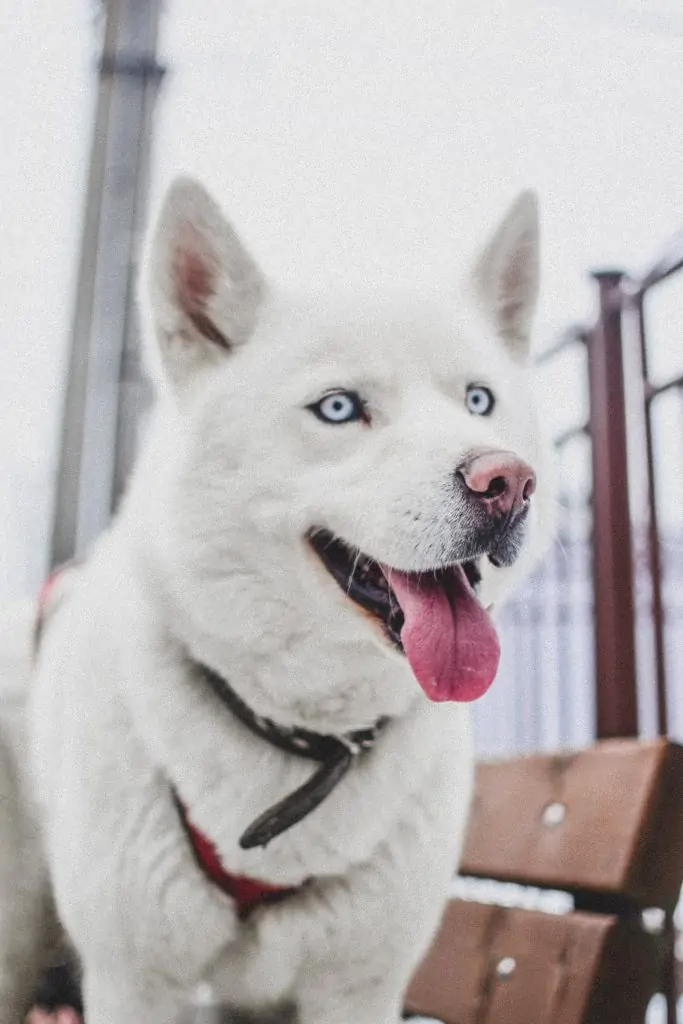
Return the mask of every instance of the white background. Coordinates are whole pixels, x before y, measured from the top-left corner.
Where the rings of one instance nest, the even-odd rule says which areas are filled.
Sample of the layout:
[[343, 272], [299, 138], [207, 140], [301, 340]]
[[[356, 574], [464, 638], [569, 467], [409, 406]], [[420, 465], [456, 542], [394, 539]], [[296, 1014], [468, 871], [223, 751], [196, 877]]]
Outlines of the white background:
[[[388, 278], [413, 282], [454, 280], [467, 254], [520, 186], [532, 184], [541, 192], [544, 218], [544, 291], [537, 336], [542, 344], [570, 320], [590, 316], [594, 305], [586, 268], [614, 262], [638, 269], [683, 221], [683, 14], [673, 2], [535, 0], [387, 2], [376, 0], [287, 0], [224, 5], [216, 0], [170, 1], [161, 46], [170, 70], [159, 105], [153, 198], [176, 170], [193, 171], [216, 191], [270, 272], [284, 279], [343, 276], [347, 281]], [[41, 570], [49, 520], [67, 330], [72, 301], [94, 91], [94, 5], [83, 0], [38, 0], [28, 6], [0, 0], [0, 169], [0, 595], [34, 587]], [[568, 370], [558, 368], [538, 385], [553, 423], [562, 426], [581, 417], [581, 396]], [[658, 368], [664, 374], [680, 353], [680, 286], [655, 318]], [[679, 497], [664, 508], [669, 519], [678, 519]], [[671, 430], [681, 426], [672, 411]]]

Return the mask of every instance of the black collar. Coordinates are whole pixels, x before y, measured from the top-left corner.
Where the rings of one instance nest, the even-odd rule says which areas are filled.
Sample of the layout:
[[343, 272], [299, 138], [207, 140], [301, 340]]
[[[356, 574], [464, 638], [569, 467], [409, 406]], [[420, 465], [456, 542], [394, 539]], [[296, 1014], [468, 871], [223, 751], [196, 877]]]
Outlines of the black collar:
[[194, 663], [215, 694], [243, 725], [260, 738], [288, 753], [319, 762], [320, 766], [308, 781], [292, 793], [265, 811], [246, 828], [239, 841], [240, 848], [265, 847], [271, 840], [296, 824], [318, 807], [343, 778], [357, 757], [371, 749], [388, 719], [379, 719], [372, 727], [345, 733], [339, 736], [314, 732], [298, 727], [285, 727], [257, 714], [245, 704], [224, 678], [205, 665]]

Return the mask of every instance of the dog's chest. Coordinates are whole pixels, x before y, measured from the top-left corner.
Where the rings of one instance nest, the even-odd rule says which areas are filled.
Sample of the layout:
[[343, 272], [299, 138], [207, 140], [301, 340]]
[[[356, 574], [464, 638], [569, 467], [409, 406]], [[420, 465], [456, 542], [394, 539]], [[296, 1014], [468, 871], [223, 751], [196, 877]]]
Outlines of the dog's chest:
[[311, 780], [316, 770], [313, 763], [270, 749], [259, 749], [259, 743], [236, 742], [234, 765], [217, 786], [199, 786], [186, 779], [188, 795], [185, 799], [193, 821], [217, 848], [222, 862], [230, 872], [296, 885], [309, 878], [344, 872], [350, 865], [368, 859], [381, 839], [391, 833], [401, 820], [410, 816], [410, 803], [416, 797], [413, 752], [405, 749], [403, 758], [395, 756], [396, 739], [389, 736], [386, 747], [381, 741], [374, 750], [361, 755], [335, 789], [309, 814], [264, 847], [242, 850], [239, 840], [246, 828], [265, 811]]
[[[51, 681], [43, 688], [62, 727], [69, 778], [77, 777], [96, 806], [111, 806], [113, 792], [125, 791], [127, 802], [136, 803], [135, 789], [148, 774], [151, 786], [172, 808], [174, 791], [185, 806], [194, 824], [214, 845], [226, 871], [280, 885], [299, 885], [308, 878], [344, 873], [350, 865], [368, 860], [379, 844], [403, 825], [410, 824], [412, 805], [430, 806], [429, 778], [433, 764], [443, 759], [443, 750], [462, 747], [463, 726], [458, 715], [423, 701], [409, 714], [391, 721], [372, 750], [360, 755], [336, 788], [307, 816], [263, 848], [241, 849], [240, 836], [263, 812], [309, 781], [318, 767], [312, 761], [278, 749], [251, 733], [210, 691], [200, 677], [189, 677], [185, 666], [139, 627], [143, 617], [132, 621], [129, 608], [122, 611], [130, 623], [125, 650], [120, 647], [121, 634], [108, 614], [109, 636], [101, 629], [76, 659], [71, 634], [83, 621], [83, 609], [72, 607], [47, 633]], [[120, 656], [114, 659], [101, 656], [105, 647], [113, 648], [118, 640]], [[166, 782], [166, 792], [152, 780], [161, 776]], [[183, 826], [178, 815], [178, 836], [183, 837]]]

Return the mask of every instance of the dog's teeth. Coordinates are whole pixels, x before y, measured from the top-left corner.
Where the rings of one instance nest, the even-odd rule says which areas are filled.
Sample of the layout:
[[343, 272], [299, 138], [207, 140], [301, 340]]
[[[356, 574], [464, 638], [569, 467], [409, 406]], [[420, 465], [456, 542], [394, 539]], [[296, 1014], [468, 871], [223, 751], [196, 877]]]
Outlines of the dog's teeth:
[[491, 613], [493, 611], [494, 605], [495, 604], [491, 603], [485, 609], [487, 613]]

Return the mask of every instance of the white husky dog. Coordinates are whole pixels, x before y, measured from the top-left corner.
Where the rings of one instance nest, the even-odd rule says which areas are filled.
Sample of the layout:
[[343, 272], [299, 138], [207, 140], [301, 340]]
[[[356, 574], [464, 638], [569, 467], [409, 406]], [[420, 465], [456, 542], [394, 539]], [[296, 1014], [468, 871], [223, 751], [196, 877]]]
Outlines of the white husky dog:
[[409, 978], [435, 932], [459, 856], [473, 774], [467, 703], [485, 692], [495, 676], [500, 649], [489, 612], [531, 566], [550, 538], [553, 506], [549, 449], [540, 432], [528, 367], [528, 336], [538, 288], [538, 223], [535, 197], [521, 194], [466, 278], [462, 295], [377, 299], [284, 295], [266, 281], [215, 203], [198, 183], [183, 178], [170, 187], [150, 249], [148, 272], [160, 395], [123, 508], [83, 565], [65, 571], [43, 606], [40, 641], [33, 652], [34, 605], [4, 618], [0, 676], [0, 1023], [17, 1024], [30, 999], [37, 964], [56, 915], [81, 959], [87, 1024], [175, 1021], [197, 983], [208, 982], [226, 1005], [256, 1012], [292, 1004], [302, 1024], [396, 1024]]

